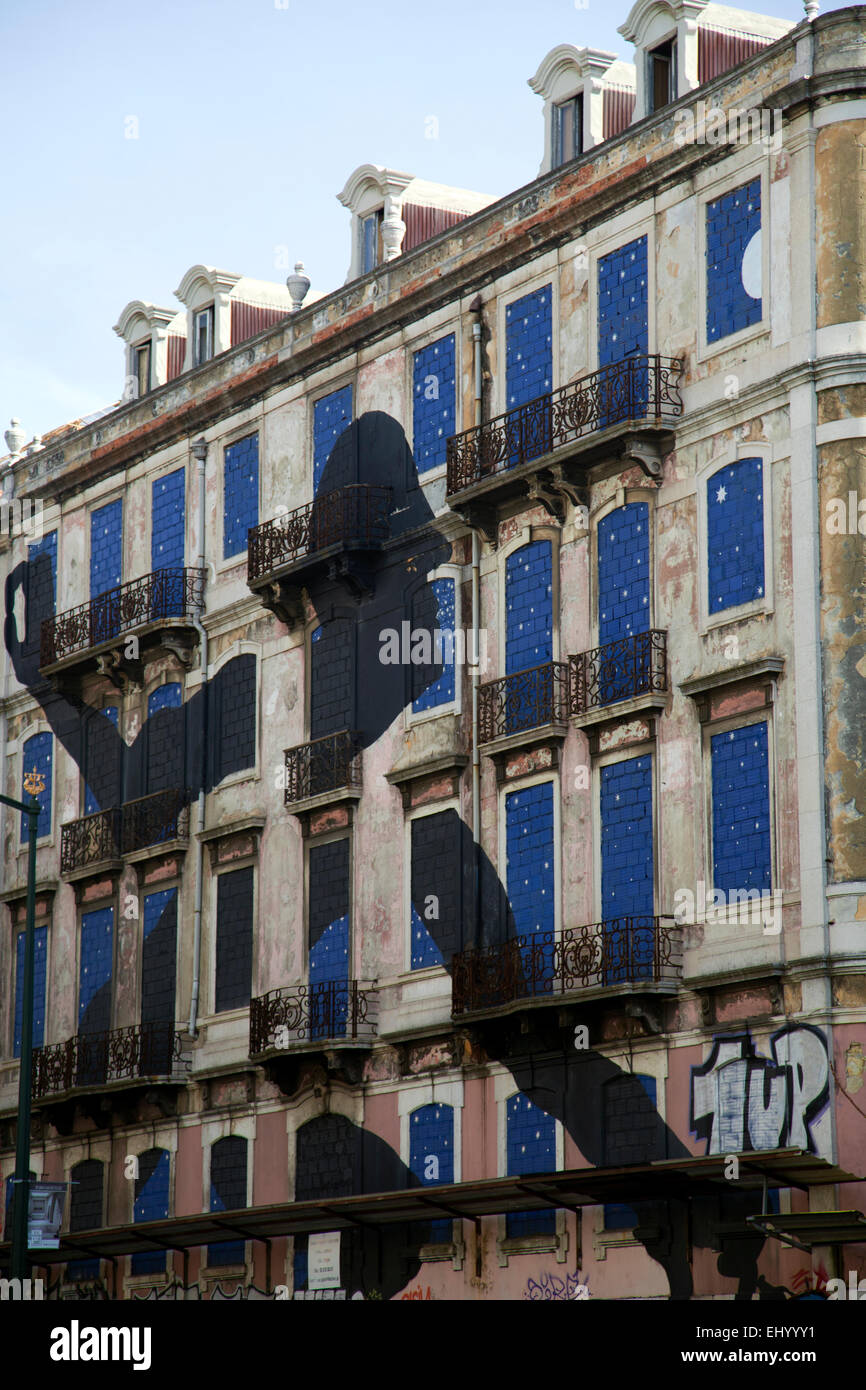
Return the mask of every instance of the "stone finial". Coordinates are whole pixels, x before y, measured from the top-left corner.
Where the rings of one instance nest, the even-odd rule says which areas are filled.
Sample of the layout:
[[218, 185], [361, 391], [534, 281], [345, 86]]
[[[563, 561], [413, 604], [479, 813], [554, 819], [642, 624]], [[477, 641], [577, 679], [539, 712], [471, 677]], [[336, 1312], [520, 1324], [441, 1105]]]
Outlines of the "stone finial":
[[26, 438], [26, 432], [20, 428], [20, 420], [14, 417], [10, 422], [10, 428], [6, 430], [4, 436], [7, 447], [12, 455], [19, 455]]
[[819, 10], [819, 4], [818, 0], [804, 0], [804, 7], [807, 20], [811, 22], [818, 16]]
[[287, 278], [286, 282], [292, 301], [292, 312], [296, 312], [302, 307], [303, 301], [309, 291], [311, 282], [309, 278], [304, 272], [304, 263], [299, 261], [295, 264], [294, 273]]

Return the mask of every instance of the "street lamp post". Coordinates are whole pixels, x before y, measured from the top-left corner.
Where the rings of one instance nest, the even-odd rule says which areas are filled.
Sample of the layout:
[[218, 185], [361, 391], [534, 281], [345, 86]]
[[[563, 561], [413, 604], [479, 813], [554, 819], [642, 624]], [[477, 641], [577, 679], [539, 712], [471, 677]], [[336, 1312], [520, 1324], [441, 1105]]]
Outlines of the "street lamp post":
[[32, 798], [26, 803], [0, 794], [0, 801], [26, 815], [28, 819], [28, 865], [25, 946], [22, 988], [22, 1028], [20, 1058], [17, 1139], [12, 1228], [11, 1279], [24, 1279], [28, 1277], [28, 1243], [29, 1181], [34, 989], [34, 933], [36, 889], [36, 850], [40, 805], [35, 796], [45, 788], [44, 779], [35, 767], [24, 777], [24, 789]]

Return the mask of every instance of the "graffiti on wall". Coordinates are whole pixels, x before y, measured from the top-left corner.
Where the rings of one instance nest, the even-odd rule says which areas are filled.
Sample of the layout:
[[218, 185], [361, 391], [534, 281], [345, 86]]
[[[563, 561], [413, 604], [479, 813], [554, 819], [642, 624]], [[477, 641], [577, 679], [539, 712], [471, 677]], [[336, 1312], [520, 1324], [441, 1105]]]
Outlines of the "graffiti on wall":
[[432, 1293], [428, 1284], [425, 1293], [420, 1286], [415, 1287], [405, 1292], [400, 1295], [401, 1301], [416, 1301], [432, 1300]]
[[588, 1276], [586, 1282], [581, 1282], [579, 1271], [573, 1274], [567, 1273], [562, 1278], [546, 1271], [542, 1271], [537, 1278], [529, 1278], [522, 1298], [529, 1301], [568, 1301], [589, 1298]]
[[709, 1057], [702, 1065], [692, 1068], [690, 1126], [695, 1134], [706, 1141], [708, 1154], [734, 1153], [792, 1147], [818, 1152], [811, 1127], [828, 1105], [830, 1072], [826, 1038], [820, 1029], [807, 1025], [790, 1025], [771, 1035], [769, 1057], [758, 1054], [749, 1033], [715, 1038]]

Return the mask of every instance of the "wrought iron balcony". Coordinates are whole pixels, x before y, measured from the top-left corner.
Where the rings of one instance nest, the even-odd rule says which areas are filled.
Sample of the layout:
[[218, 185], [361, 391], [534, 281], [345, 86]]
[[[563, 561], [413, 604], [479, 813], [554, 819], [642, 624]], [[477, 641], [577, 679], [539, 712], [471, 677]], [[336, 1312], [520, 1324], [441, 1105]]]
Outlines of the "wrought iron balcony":
[[187, 839], [189, 810], [185, 792], [179, 788], [153, 794], [76, 820], [61, 826], [61, 873], [74, 873], [164, 842]]
[[299, 586], [315, 568], [333, 564], [338, 557], [346, 580], [360, 589], [367, 586], [369, 555], [380, 548], [389, 537], [391, 488], [385, 486], [365, 484], [351, 484], [321, 496], [305, 506], [250, 529], [248, 535], [248, 585], [261, 595], [263, 603], [291, 625], [300, 617]]
[[616, 702], [633, 699], [646, 694], [667, 692], [666, 630], [649, 630], [612, 642], [570, 658], [572, 715], [578, 716], [602, 709]]
[[658, 916], [618, 918], [564, 930], [559, 938], [551, 931], [516, 937], [492, 948], [466, 951], [454, 956], [452, 967], [452, 1012], [454, 1016], [495, 1010], [518, 1001], [548, 997], [556, 999], [590, 989], [632, 985], [651, 988], [673, 984], [679, 976], [681, 963], [680, 929], [662, 925]]
[[41, 627], [40, 669], [47, 672], [72, 663], [74, 658], [90, 657], [117, 644], [126, 636], [159, 626], [182, 626], [189, 623], [202, 606], [206, 571], [198, 568], [178, 568], [160, 570], [96, 596], [87, 603], [44, 620]]
[[290, 806], [317, 796], [345, 790], [360, 790], [362, 783], [362, 768], [359, 735], [349, 730], [343, 730], [285, 751], [285, 805]]
[[561, 449], [618, 424], [640, 422], [656, 427], [668, 425], [683, 413], [679, 388], [683, 362], [653, 354], [628, 357], [447, 440], [447, 494], [449, 498], [484, 480], [555, 454]]
[[80, 1033], [61, 1043], [33, 1049], [32, 1097], [34, 1101], [75, 1090], [125, 1080], [181, 1078], [187, 1067], [182, 1055], [181, 1035], [171, 1023], [146, 1023], [99, 1033]]
[[378, 991], [375, 986], [349, 980], [279, 988], [250, 1001], [250, 1057], [257, 1057], [273, 1051], [283, 1051], [293, 1046], [319, 1041], [364, 1041], [376, 1037], [378, 1018]]
[[479, 690], [479, 740], [484, 743], [530, 731], [551, 724], [563, 724], [567, 721], [569, 705], [569, 669], [566, 663], [553, 661], [482, 684]]

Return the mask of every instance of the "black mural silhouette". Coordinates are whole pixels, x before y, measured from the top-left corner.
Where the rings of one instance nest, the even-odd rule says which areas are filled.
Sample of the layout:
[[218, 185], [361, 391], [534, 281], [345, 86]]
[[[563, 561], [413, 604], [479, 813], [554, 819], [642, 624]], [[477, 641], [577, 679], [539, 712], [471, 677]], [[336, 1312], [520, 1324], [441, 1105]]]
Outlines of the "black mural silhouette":
[[[349, 631], [348, 689], [335, 704], [339, 728], [348, 706], [362, 748], [371, 747], [418, 693], [440, 678], [444, 667], [435, 660], [419, 674], [418, 667], [381, 663], [381, 633], [410, 619], [416, 628], [437, 628], [438, 604], [426, 576], [451, 558], [451, 546], [438, 531], [402, 427], [386, 413], [369, 412], [350, 425], [336, 441], [315, 490], [317, 500], [353, 483], [390, 487], [390, 540], [380, 558], [345, 570], [332, 566], [310, 577], [307, 590], [320, 624], [316, 658], [324, 667], [344, 665]], [[18, 681], [38, 700], [56, 736], [83, 771], [87, 738], [87, 780], [100, 806], [116, 804], [118, 765], [124, 802], [146, 792], [148, 739], [170, 739], [185, 747], [186, 800], [191, 800], [220, 779], [222, 758], [207, 752], [208, 702], [215, 708], [222, 697], [225, 668], [180, 707], [151, 715], [129, 749], [108, 719], [88, 720], [91, 709], [81, 700], [53, 691], [37, 669], [41, 619], [53, 616], [49, 559], [43, 555], [17, 566], [7, 578], [5, 640]], [[631, 1203], [639, 1220], [634, 1235], [666, 1272], [672, 1299], [689, 1299], [693, 1293], [689, 1251], [692, 1244], [719, 1251], [718, 1272], [738, 1280], [737, 1299], [774, 1297], [776, 1291], [757, 1275], [757, 1261], [765, 1241], [746, 1236], [745, 1216], [761, 1210], [760, 1194], [725, 1192], [716, 1197]], [[605, 1141], [604, 1086], [616, 1081], [631, 1113], [646, 1110], [646, 1093], [640, 1080], [595, 1051], [564, 1047], [561, 1056], [539, 1056], [527, 1034], [521, 1056], [513, 1037], [499, 1050], [495, 1033], [484, 1041], [489, 1056], [509, 1070], [518, 1089], [565, 1128], [588, 1164], [600, 1168], [609, 1163]], [[462, 819], [459, 824], [461, 862], [474, 868], [465, 881], [458, 921], [425, 920], [424, 899], [438, 888], [412, 880], [412, 903], [437, 945], [442, 942], [445, 968], [451, 972], [455, 935], [460, 949], [499, 944], [518, 935], [506, 891], [493, 866]], [[348, 1243], [344, 1269], [348, 1289], [377, 1287], [389, 1299], [417, 1274], [421, 1263], [407, 1252], [407, 1228], [382, 1227]], [[360, 1129], [352, 1168], [354, 1186], [362, 1194], [417, 1186], [420, 1182], [384, 1139]], [[691, 1152], [657, 1113], [649, 1133], [644, 1124], [640, 1138], [645, 1158], [686, 1158]], [[25, 636], [19, 639], [13, 608], [19, 587], [26, 599]], [[741, 1224], [744, 1234], [735, 1238], [718, 1233], [719, 1225]]]

